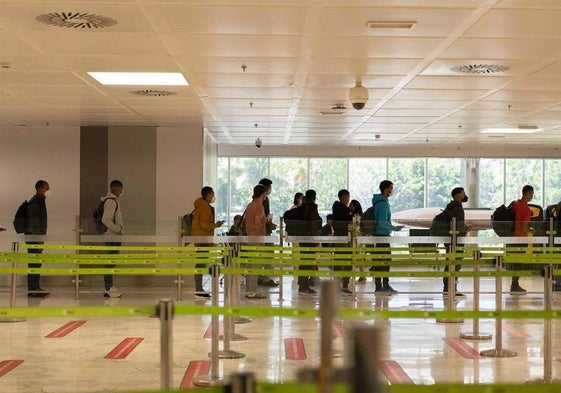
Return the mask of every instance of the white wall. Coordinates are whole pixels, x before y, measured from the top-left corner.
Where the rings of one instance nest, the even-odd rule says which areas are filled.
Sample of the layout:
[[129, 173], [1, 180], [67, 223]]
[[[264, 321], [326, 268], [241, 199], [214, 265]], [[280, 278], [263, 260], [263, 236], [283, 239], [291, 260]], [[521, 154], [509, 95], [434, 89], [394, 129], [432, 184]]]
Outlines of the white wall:
[[65, 128], [55, 127], [20, 127], [0, 129], [0, 225], [9, 231], [0, 233], [0, 250], [11, 250], [11, 241], [17, 241], [18, 237], [13, 229], [12, 221], [17, 208], [22, 201], [30, 198], [35, 194], [34, 185], [39, 178], [48, 181], [52, 191], [47, 200], [48, 220], [48, 235], [65, 236], [70, 242], [74, 237], [73, 229], [79, 204], [79, 149], [79, 143], [80, 131], [78, 127]]

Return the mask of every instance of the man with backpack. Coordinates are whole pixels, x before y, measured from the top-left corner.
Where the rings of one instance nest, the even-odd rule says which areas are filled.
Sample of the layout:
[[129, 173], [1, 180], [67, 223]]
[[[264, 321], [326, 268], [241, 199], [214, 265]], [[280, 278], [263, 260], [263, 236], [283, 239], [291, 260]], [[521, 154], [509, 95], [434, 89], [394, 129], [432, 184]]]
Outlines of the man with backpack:
[[[25, 228], [25, 235], [46, 235], [47, 231], [47, 217], [46, 198], [50, 193], [50, 187], [48, 182], [43, 180], [38, 180], [35, 184], [36, 193], [29, 201], [27, 205]], [[50, 294], [40, 287], [40, 274], [28, 274], [27, 278], [28, 286], [28, 297], [44, 297]], [[39, 268], [43, 265], [40, 263], [29, 263], [28, 268]], [[28, 249], [28, 253], [33, 254], [38, 253], [42, 253], [42, 249]], [[30, 241], [26, 244], [42, 244], [44, 242]]]
[[[393, 183], [388, 180], [384, 180], [379, 184], [380, 194], [373, 194], [372, 203], [374, 207], [373, 212], [373, 221], [376, 223], [374, 231], [374, 236], [390, 236], [392, 231], [400, 231], [403, 227], [402, 225], [398, 226], [394, 226], [391, 221], [391, 212], [388, 198], [393, 194]], [[398, 292], [389, 285], [389, 277], [375, 277], [375, 294], [388, 295], [396, 294]], [[376, 271], [390, 271], [390, 266], [374, 266], [370, 269]], [[386, 248], [390, 247], [390, 243], [377, 243], [375, 247]], [[379, 254], [391, 254], [391, 250], [379, 251]], [[379, 259], [381, 262], [383, 259]]]
[[[110, 192], [105, 196], [101, 197], [101, 202], [103, 205], [103, 214], [101, 220], [102, 224], [107, 228], [105, 235], [118, 236], [124, 235], [124, 225], [121, 208], [119, 201], [119, 197], [123, 195], [123, 183], [117, 179], [110, 182]], [[108, 274], [104, 276], [104, 297], [119, 298], [123, 295], [113, 286], [113, 274]], [[110, 246], [121, 246], [121, 242], [107, 242], [106, 244]], [[109, 265], [105, 265], [106, 268], [112, 268], [116, 266], [111, 264]], [[108, 253], [118, 253], [118, 251], [111, 251]]]

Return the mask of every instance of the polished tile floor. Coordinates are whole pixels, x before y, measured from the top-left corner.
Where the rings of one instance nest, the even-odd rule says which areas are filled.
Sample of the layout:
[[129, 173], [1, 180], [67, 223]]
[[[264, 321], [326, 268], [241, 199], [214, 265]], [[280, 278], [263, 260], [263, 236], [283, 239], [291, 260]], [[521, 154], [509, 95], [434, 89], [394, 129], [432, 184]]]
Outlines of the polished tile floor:
[[[141, 389], [158, 389], [160, 385], [160, 322], [154, 317], [82, 318], [63, 317], [59, 318], [30, 318], [24, 322], [0, 323], [0, 393], [119, 391]], [[444, 323], [429, 319], [390, 319], [386, 320], [366, 320], [359, 323], [378, 326], [381, 331], [380, 343], [374, 343], [380, 354], [380, 367], [383, 382], [423, 384], [446, 382], [474, 384], [481, 383], [522, 383], [544, 377], [544, 322], [538, 319], [504, 320], [502, 330], [502, 347], [519, 353], [516, 357], [495, 358], [479, 356], [479, 351], [495, 347], [495, 324], [493, 320], [480, 320], [480, 331], [493, 334], [493, 339], [484, 341], [467, 341], [458, 339], [460, 332], [470, 332], [474, 329], [471, 319], [460, 323]], [[284, 318], [255, 318], [249, 323], [236, 325], [236, 333], [245, 336], [248, 340], [231, 342], [231, 349], [245, 354], [244, 358], [219, 360], [219, 375], [226, 376], [239, 370], [254, 371], [259, 380], [273, 382], [294, 381], [300, 369], [319, 366], [319, 321], [315, 319]], [[210, 316], [175, 316], [173, 327], [173, 387], [191, 387], [193, 377], [208, 372], [211, 341], [208, 337]], [[356, 297], [341, 296], [337, 306], [398, 310], [421, 309], [438, 310], [444, 307], [440, 281], [433, 279], [394, 278], [391, 285], [400, 293], [390, 297], [374, 297], [372, 282], [357, 286]], [[175, 296], [174, 289], [153, 288], [149, 289], [120, 288], [124, 294], [122, 299], [104, 299], [99, 292], [84, 293], [79, 301], [75, 301], [71, 291], [52, 287], [52, 294], [45, 299], [27, 298], [24, 291], [18, 290], [17, 306], [52, 307], [83, 306], [124, 306], [153, 305], [159, 298]], [[283, 284], [286, 299], [279, 303], [277, 289], [265, 289], [271, 292], [266, 299], [244, 300], [244, 304], [292, 307], [316, 307], [319, 303], [319, 296], [298, 295], [292, 277], [285, 277]], [[520, 283], [530, 291], [524, 296], [503, 295], [504, 309], [543, 310], [543, 281], [539, 278], [522, 278]], [[561, 322], [553, 321], [553, 377], [561, 374]], [[481, 309], [495, 309], [494, 279], [484, 277], [481, 282]], [[353, 323], [339, 320], [332, 344], [336, 353], [344, 353], [344, 332]], [[462, 279], [458, 288], [468, 296], [457, 302], [458, 309], [471, 309], [473, 300], [471, 279]], [[210, 301], [192, 300], [192, 289], [188, 286], [182, 304], [210, 304]], [[8, 287], [0, 293], [0, 307], [8, 304]], [[554, 294], [554, 308], [561, 308], [561, 295]], [[334, 357], [334, 365], [343, 366], [343, 357]], [[210, 287], [207, 277], [205, 287]]]

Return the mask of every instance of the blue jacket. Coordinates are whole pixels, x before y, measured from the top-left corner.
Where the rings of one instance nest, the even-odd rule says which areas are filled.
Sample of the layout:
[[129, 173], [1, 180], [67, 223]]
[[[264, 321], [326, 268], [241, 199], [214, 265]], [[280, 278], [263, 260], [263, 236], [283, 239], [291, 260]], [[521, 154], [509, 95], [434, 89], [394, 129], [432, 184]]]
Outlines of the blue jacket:
[[389, 202], [387, 197], [381, 194], [374, 194], [372, 199], [372, 203], [374, 206], [373, 220], [375, 221], [376, 225], [374, 235], [381, 236], [389, 236], [391, 232], [398, 229], [392, 225], [391, 220], [391, 214]]

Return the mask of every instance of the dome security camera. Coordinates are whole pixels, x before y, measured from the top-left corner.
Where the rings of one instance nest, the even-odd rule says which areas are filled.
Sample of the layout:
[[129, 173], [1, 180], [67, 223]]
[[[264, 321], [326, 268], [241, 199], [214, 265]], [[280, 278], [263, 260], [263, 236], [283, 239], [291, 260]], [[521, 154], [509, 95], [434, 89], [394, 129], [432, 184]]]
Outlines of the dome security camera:
[[257, 138], [255, 141], [255, 147], [259, 149], [260, 148], [262, 147], [262, 142], [260, 138]]
[[367, 89], [361, 85], [361, 82], [357, 82], [355, 86], [349, 90], [349, 99], [354, 109], [359, 110], [364, 109], [365, 105], [369, 98], [369, 94]]

